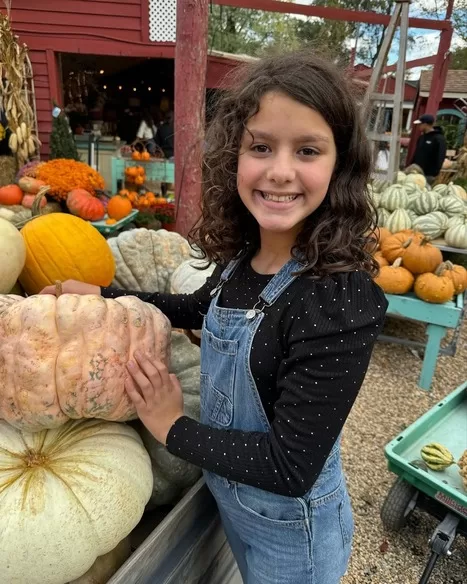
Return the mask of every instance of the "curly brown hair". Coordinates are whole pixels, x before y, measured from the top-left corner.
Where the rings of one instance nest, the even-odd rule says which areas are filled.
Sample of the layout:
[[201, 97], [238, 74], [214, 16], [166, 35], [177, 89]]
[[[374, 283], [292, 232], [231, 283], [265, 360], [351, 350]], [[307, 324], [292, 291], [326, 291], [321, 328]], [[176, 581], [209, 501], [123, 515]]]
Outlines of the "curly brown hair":
[[303, 269], [318, 277], [334, 273], [362, 269], [374, 274], [379, 268], [368, 249], [374, 248], [375, 211], [370, 200], [367, 187], [371, 170], [371, 152], [365, 134], [355, 96], [355, 90], [349, 80], [331, 62], [306, 52], [295, 52], [280, 56], [271, 56], [240, 68], [216, 104], [216, 110], [207, 130], [203, 167], [202, 216], [190, 233], [190, 240], [198, 246], [209, 260], [224, 265], [247, 246], [258, 248], [260, 244], [259, 226], [241, 200], [237, 188], [237, 170], [240, 145], [248, 120], [258, 112], [262, 96], [273, 91], [280, 92], [320, 113], [332, 130], [337, 150], [337, 162], [325, 199], [317, 210], [308, 217], [292, 251], [293, 257], [306, 258], [307, 266]]

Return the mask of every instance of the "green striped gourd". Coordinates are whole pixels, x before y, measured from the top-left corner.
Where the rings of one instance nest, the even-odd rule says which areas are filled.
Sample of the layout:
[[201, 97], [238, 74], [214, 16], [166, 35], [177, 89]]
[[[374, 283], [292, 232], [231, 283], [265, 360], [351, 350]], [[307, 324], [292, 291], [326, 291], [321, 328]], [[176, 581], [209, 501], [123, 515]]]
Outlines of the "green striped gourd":
[[388, 219], [390, 215], [390, 212], [385, 209], [380, 207], [377, 211], [377, 226], [380, 227], [385, 227]]
[[441, 226], [444, 232], [447, 229], [449, 217], [444, 213], [443, 212], [438, 210], [439, 211], [434, 211], [432, 214], [438, 217]]
[[458, 196], [458, 194], [456, 188], [454, 188], [454, 184], [452, 182], [448, 184], [439, 184], [433, 187], [433, 190], [437, 192], [442, 196], [447, 196], [451, 195]]
[[403, 185], [396, 184], [387, 188], [383, 193], [381, 199], [380, 205], [386, 209], [390, 211], [394, 211], [397, 209], [406, 209], [409, 205], [409, 200], [408, 195]]
[[418, 218], [418, 214], [413, 210], [409, 208], [408, 210], [407, 208], [407, 212], [413, 223], [414, 220]]
[[456, 226], [450, 228], [446, 230], [444, 237], [445, 241], [448, 246], [453, 247], [464, 249], [467, 249], [467, 223], [464, 222], [463, 224]]
[[439, 237], [444, 233], [447, 217], [437, 212], [433, 212], [417, 217], [413, 222], [413, 229], [422, 233], [430, 239], [435, 239]]
[[406, 183], [403, 185], [406, 192], [409, 196], [409, 199], [412, 195], [416, 194], [419, 195], [424, 192], [424, 190], [414, 183]]
[[406, 209], [399, 208], [392, 212], [389, 216], [384, 226], [392, 233], [396, 233], [403, 230], [412, 228], [412, 221]]
[[465, 203], [456, 195], [447, 195], [440, 197], [439, 205], [441, 210], [445, 212], [450, 217], [463, 214], [467, 209]]
[[372, 184], [373, 188], [376, 192], [381, 193], [387, 188], [391, 185], [388, 181], [381, 179], [373, 179]]
[[378, 207], [380, 203], [381, 195], [382, 194], [377, 191], [376, 191], [373, 185], [369, 184], [367, 187], [370, 200], [371, 200], [376, 207]]
[[437, 210], [439, 207], [439, 194], [432, 192], [425, 191], [427, 192], [421, 192], [417, 197], [412, 199], [410, 207], [419, 215], [425, 215], [432, 212]]
[[448, 219], [447, 225], [447, 229], [449, 229], [453, 227], [459, 226], [465, 223], [465, 217], [461, 215], [456, 215], [449, 218]]
[[426, 180], [425, 176], [423, 174], [415, 173], [411, 173], [406, 176], [406, 180], [404, 184], [414, 184], [423, 189], [425, 188], [427, 183]]

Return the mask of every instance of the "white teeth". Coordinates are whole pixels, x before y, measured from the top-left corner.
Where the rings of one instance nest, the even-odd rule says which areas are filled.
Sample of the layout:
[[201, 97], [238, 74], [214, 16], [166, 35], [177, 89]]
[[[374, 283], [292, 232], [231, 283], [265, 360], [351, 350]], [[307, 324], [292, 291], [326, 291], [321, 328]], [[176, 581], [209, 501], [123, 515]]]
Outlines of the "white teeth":
[[293, 195], [283, 196], [278, 196], [268, 193], [261, 191], [261, 193], [264, 199], [269, 201], [280, 202], [290, 202], [296, 199], [298, 196], [297, 194]]

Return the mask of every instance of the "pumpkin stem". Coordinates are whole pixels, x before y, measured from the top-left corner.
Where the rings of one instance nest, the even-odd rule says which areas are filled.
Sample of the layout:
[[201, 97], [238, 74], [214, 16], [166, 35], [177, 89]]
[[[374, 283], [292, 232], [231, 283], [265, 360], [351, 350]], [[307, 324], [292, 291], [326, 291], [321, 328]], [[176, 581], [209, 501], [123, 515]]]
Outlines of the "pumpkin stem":
[[[402, 248], [406, 249], [410, 246], [413, 241], [413, 239], [414, 238], [410, 237], [402, 244]], [[402, 259], [401, 257], [400, 259]]]
[[62, 286], [62, 284], [60, 280], [56, 280], [55, 283], [55, 294], [57, 298], [62, 295], [63, 291]]
[[454, 269], [454, 265], [450, 260], [447, 260], [443, 263], [445, 264], [445, 268], [449, 270], [453, 270]]
[[448, 269], [446, 264], [448, 263], [446, 262], [442, 262], [436, 269], [434, 273], [437, 276], [441, 276], [445, 270], [446, 269]]
[[393, 268], [397, 268], [401, 266], [402, 262], [402, 257], [398, 257], [391, 266]]

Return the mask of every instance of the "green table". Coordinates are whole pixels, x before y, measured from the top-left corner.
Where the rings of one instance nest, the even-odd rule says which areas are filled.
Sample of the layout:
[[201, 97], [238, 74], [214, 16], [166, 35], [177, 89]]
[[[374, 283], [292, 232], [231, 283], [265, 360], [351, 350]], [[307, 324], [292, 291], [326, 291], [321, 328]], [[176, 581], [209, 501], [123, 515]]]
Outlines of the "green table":
[[[425, 390], [430, 390], [433, 376], [435, 371], [438, 355], [443, 354], [455, 355], [457, 340], [464, 310], [464, 296], [460, 294], [452, 301], [442, 304], [431, 304], [418, 299], [414, 294], [410, 293], [405, 295], [397, 295], [385, 294], [389, 303], [387, 315], [405, 318], [426, 324], [427, 343], [422, 343], [381, 334], [377, 340], [397, 343], [409, 346], [425, 348], [422, 368], [419, 380], [419, 386]], [[450, 327], [456, 330], [453, 340], [448, 347], [441, 348], [441, 342]]]

